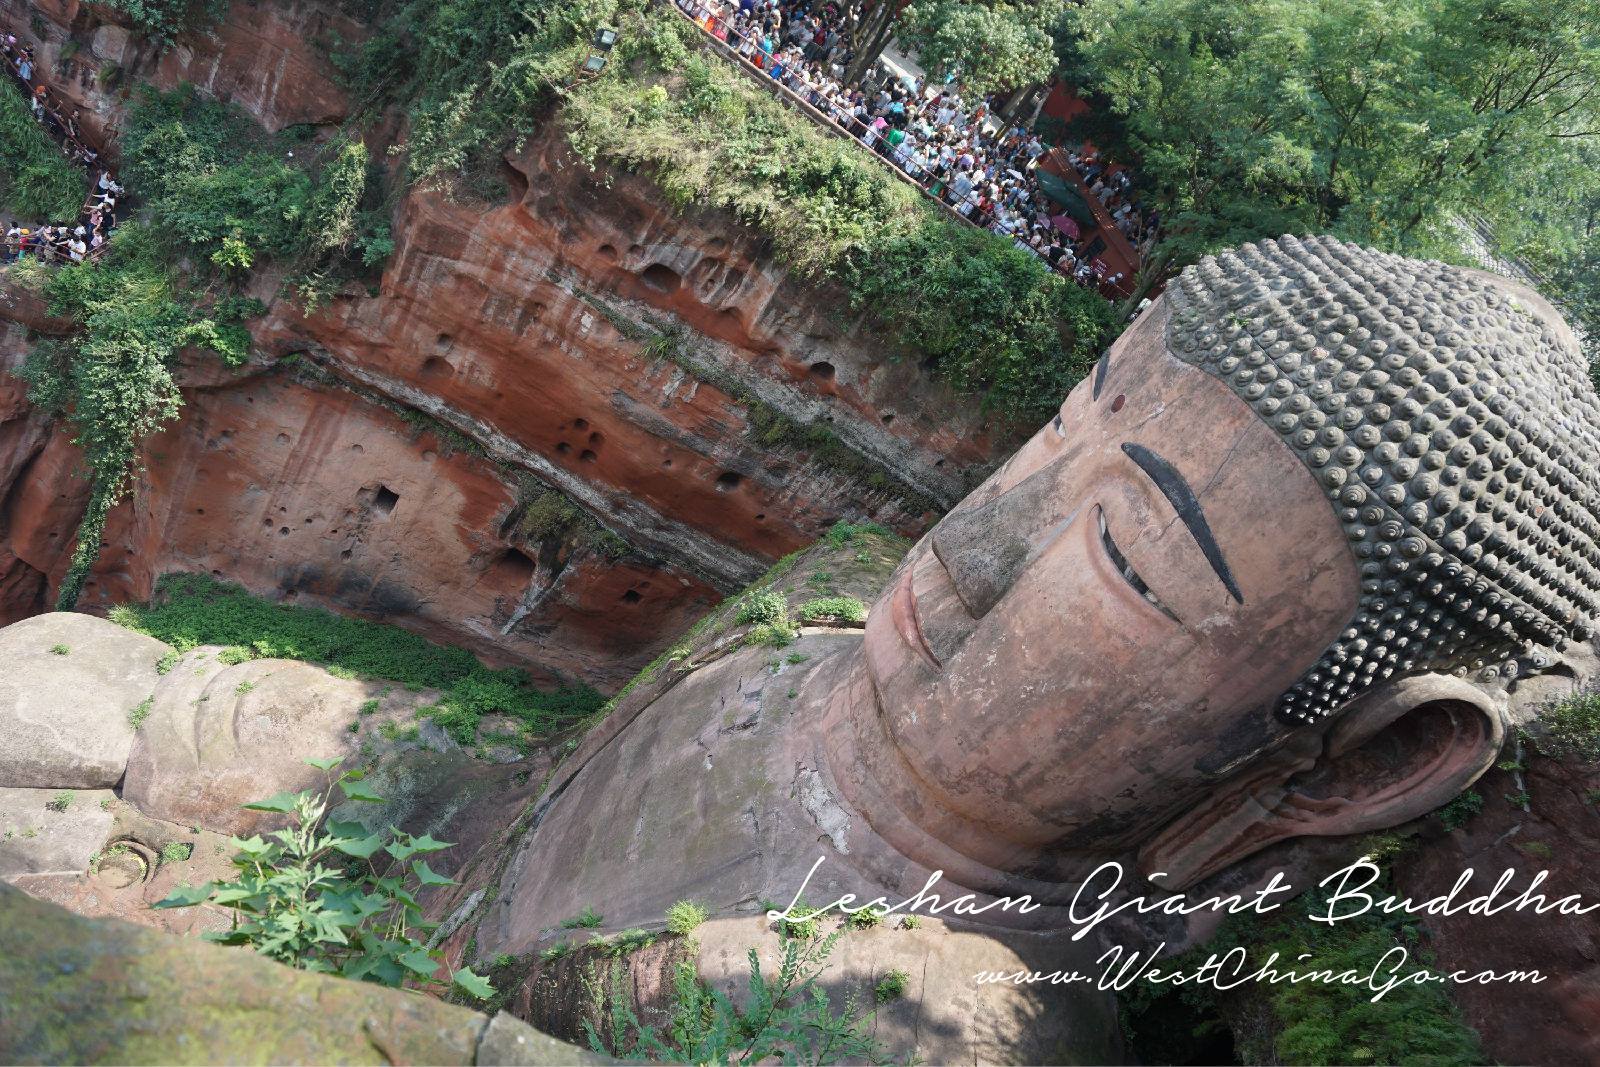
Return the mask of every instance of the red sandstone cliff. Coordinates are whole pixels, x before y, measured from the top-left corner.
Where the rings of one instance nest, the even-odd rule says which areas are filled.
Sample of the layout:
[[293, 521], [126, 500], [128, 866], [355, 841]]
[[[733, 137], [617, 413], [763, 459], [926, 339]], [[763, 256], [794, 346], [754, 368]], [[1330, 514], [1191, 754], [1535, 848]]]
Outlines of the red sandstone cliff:
[[[222, 374], [202, 356], [186, 369], [184, 418], [150, 443], [135, 496], [115, 512], [82, 606], [91, 610], [145, 594], [166, 570], [206, 570], [263, 593], [379, 616], [502, 661], [617, 685], [713, 602], [843, 518], [872, 518], [912, 534], [964, 493], [1003, 449], [967, 402], [934, 385], [914, 360], [895, 361], [849, 311], [841, 295], [790, 278], [752, 231], [722, 213], [675, 214], [645, 178], [583, 167], [555, 128], [532, 140], [504, 167], [507, 195], [499, 206], [456, 203], [437, 193], [410, 193], [395, 213], [396, 250], [374, 292], [354, 286], [310, 318], [277, 296], [277, 278], [258, 277], [254, 290], [272, 309], [253, 326], [259, 351], [242, 373]], [[0, 17], [35, 45], [52, 82], [113, 127], [126, 100], [103, 79], [110, 66], [165, 87], [186, 79], [247, 109], [269, 128], [338, 120], [347, 103], [319, 46], [361, 30], [318, 3], [238, 4], [216, 31], [159, 54], [115, 23], [116, 13], [80, 3], [0, 1]], [[28, 411], [19, 382], [4, 376], [0, 399], [0, 624], [46, 608], [62, 573], [84, 491], [66, 434]], [[15, 367], [30, 346], [25, 330], [59, 329], [36, 303], [0, 301], [0, 367]], [[576, 508], [585, 521], [553, 530], [528, 518], [534, 513]], [[822, 426], [833, 440], [824, 452], [805, 445], [803, 430]]]

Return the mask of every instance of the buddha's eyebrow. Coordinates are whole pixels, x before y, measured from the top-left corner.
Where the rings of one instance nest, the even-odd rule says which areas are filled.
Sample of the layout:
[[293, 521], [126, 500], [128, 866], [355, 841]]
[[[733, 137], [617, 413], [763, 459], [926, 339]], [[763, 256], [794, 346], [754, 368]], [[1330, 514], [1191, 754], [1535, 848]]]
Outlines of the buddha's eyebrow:
[[1109, 364], [1110, 349], [1108, 348], [1101, 356], [1095, 368], [1092, 389], [1091, 400], [1097, 400], [1101, 392]]
[[1202, 512], [1197, 498], [1188, 483], [1170, 463], [1144, 446], [1132, 443], [1123, 443], [1121, 448], [1153, 482], [1168, 500], [1193, 537], [1227, 590], [1238, 603], [1243, 604], [1243, 597]]

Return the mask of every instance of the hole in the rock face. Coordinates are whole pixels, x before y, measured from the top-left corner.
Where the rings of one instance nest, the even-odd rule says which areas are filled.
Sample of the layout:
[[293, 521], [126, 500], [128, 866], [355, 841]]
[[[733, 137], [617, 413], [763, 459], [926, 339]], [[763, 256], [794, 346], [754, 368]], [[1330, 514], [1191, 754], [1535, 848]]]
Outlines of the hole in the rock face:
[[454, 372], [453, 366], [446, 360], [440, 357], [434, 356], [427, 359], [423, 364], [421, 370], [421, 377], [431, 379], [438, 379], [452, 376]]
[[286, 514], [287, 510], [286, 506], [280, 506], [277, 511], [281, 514]]
[[196, 515], [204, 515], [205, 513], [204, 508], [196, 508]]
[[349, 560], [353, 554], [351, 549], [346, 549], [340, 552], [341, 559]]
[[618, 257], [617, 249], [613, 245], [606, 243], [598, 247], [598, 254], [604, 259], [614, 262]]
[[391, 515], [399, 500], [399, 496], [385, 486], [379, 485], [373, 500], [373, 511], [382, 518]]
[[561, 455], [565, 455], [571, 453], [571, 445], [565, 441], [557, 443], [556, 452]]
[[597, 454], [592, 450], [586, 449], [581, 452], [580, 457], [580, 461], [591, 463], [597, 461]]
[[755, 521], [760, 522], [765, 522], [767, 517], [764, 513], [758, 513], [755, 517]]
[[599, 445], [604, 441], [603, 436], [598, 432], [592, 432], [588, 438], [588, 442], [592, 445]]
[[669, 468], [673, 466], [673, 459], [668, 458], [663, 461], [662, 467]]
[[577, 430], [585, 430], [588, 428], [589, 424], [585, 418], [580, 417], [574, 420], [573, 425]]
[[820, 361], [812, 364], [809, 369], [810, 375], [820, 381], [830, 381], [835, 378], [836, 372], [834, 365], [826, 361]]
[[937, 468], [941, 468], [945, 465], [945, 461], [942, 457], [941, 459], [936, 460], [934, 466]]
[[885, 413], [880, 417], [884, 425], [889, 425], [894, 422], [895, 416], [893, 413]]
[[279, 536], [287, 536], [290, 532], [290, 528], [286, 526], [279, 529]]
[[290, 443], [290, 436], [286, 433], [280, 433], [276, 435], [276, 442], [281, 445], [286, 445]]
[[266, 527], [270, 527], [272, 523], [271, 517], [265, 517], [262, 521], [262, 525]]
[[364, 448], [361, 444], [357, 443], [350, 446], [350, 451], [358, 455], [364, 453]]
[[735, 472], [725, 472], [716, 479], [716, 489], [721, 492], [730, 492], [738, 488], [743, 480], [743, 476]]
[[524, 587], [531, 581], [536, 571], [536, 565], [530, 557], [515, 547], [508, 547], [495, 560], [491, 566], [491, 577], [495, 584], [505, 587]]
[[621, 598], [623, 602], [630, 604], [638, 603], [642, 598], [641, 594], [635, 590], [630, 589], [625, 592]]
[[662, 293], [671, 293], [676, 291], [681, 284], [681, 276], [671, 268], [663, 264], [655, 263], [646, 267], [639, 275], [641, 281], [648, 287]]
[[453, 337], [446, 333], [441, 333], [436, 336], [435, 344], [438, 350], [442, 352], [447, 351], [453, 347]]
[[1111, 410], [1113, 413], [1120, 412], [1124, 405], [1126, 399], [1125, 395], [1119, 394], [1113, 401], [1111, 405]]

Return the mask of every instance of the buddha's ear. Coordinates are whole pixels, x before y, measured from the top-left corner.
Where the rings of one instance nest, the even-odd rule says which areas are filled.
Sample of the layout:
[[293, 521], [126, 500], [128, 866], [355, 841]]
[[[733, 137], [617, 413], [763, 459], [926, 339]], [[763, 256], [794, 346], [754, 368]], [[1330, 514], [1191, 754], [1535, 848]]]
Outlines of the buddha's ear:
[[1308, 731], [1236, 772], [1199, 805], [1164, 828], [1138, 852], [1139, 871], [1162, 888], [1182, 889], [1273, 843], [1296, 836], [1343, 836], [1388, 828], [1424, 815], [1454, 798], [1495, 762], [1504, 738], [1503, 719], [1489, 695], [1458, 677], [1432, 674], [1404, 678], [1375, 687], [1339, 715], [1325, 734]]

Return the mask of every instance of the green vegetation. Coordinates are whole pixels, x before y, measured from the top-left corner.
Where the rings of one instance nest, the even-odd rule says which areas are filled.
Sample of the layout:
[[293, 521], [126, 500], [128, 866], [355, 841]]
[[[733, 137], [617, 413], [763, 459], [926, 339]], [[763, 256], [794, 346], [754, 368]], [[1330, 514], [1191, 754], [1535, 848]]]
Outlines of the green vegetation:
[[1437, 814], [1447, 830], [1453, 831], [1462, 827], [1474, 816], [1482, 810], [1484, 802], [1483, 796], [1474, 790], [1468, 790], [1438, 810]]
[[706, 921], [708, 916], [706, 911], [700, 904], [687, 900], [680, 900], [671, 905], [666, 914], [667, 928], [669, 932], [679, 935], [687, 935]]
[[862, 930], [874, 928], [882, 924], [884, 917], [884, 912], [873, 907], [866, 907], [846, 915], [845, 922], [851, 929]]
[[[56, 607], [71, 610], [97, 557], [107, 514], [130, 487], [142, 440], [177, 416], [182, 401], [171, 372], [179, 349], [189, 346], [211, 351], [231, 367], [248, 357], [249, 335], [240, 323], [265, 308], [237, 291], [237, 273], [269, 258], [283, 263], [302, 302], [312, 307], [337, 266], [364, 255], [365, 242], [385, 236], [357, 222], [357, 205], [366, 186], [366, 151], [357, 141], [302, 146], [302, 167], [284, 163], [281, 140], [274, 143], [239, 110], [205, 99], [186, 87], [166, 94], [144, 91], [132, 107], [123, 140], [124, 178], [146, 198], [145, 221], [120, 226], [100, 260], [60, 268], [45, 286], [51, 312], [82, 325], [71, 341], [38, 343], [17, 373], [30, 384], [30, 399], [43, 410], [70, 419], [87, 467], [92, 490]], [[196, 260], [211, 269], [193, 270]]]
[[738, 1008], [726, 995], [701, 983], [691, 962], [681, 963], [676, 970], [668, 1020], [660, 1029], [643, 1025], [628, 998], [613, 993], [602, 1006], [601, 1028], [584, 1022], [592, 1050], [621, 1059], [687, 1064], [773, 1062], [819, 1064], [846, 1062], [886, 1063], [887, 1053], [865, 1033], [870, 1014], [862, 1016], [854, 1000], [836, 1012], [818, 981], [840, 936], [837, 932], [825, 939], [789, 940], [784, 944], [784, 956], [774, 976], [763, 972], [756, 949], [749, 950], [750, 983], [747, 1005]]
[[188, 860], [193, 855], [193, 844], [181, 842], [170, 842], [161, 848], [160, 857], [164, 863], [176, 863]]
[[[1360, 985], [1308, 981], [1253, 985], [1250, 991], [1262, 999], [1261, 1020], [1232, 1033], [1241, 1062], [1310, 1065], [1349, 1064], [1413, 1064], [1431, 1067], [1467, 1067], [1485, 1062], [1476, 1034], [1465, 1025], [1441, 983], [1399, 985], [1374, 1004], [1370, 990]], [[1411, 953], [1408, 968], [1430, 966], [1412, 917], [1373, 912], [1330, 924], [1311, 920], [1311, 914], [1327, 914], [1326, 896], [1316, 889], [1278, 912], [1228, 917], [1213, 940], [1165, 963], [1162, 970], [1193, 970], [1210, 956], [1244, 948], [1250, 966], [1262, 964], [1275, 952], [1298, 971], [1369, 972], [1391, 949], [1401, 945]], [[1202, 1046], [1219, 1023], [1214, 988], [1196, 984], [1175, 988], [1140, 980], [1120, 995], [1132, 1051], [1144, 1062], [1212, 1062], [1204, 1058], [1187, 1060], [1174, 1046], [1187, 1042]], [[1192, 1032], [1174, 1033], [1176, 1019], [1192, 1020]], [[1378, 896], [1387, 891], [1381, 883], [1368, 890]]]
[[554, 962], [569, 954], [574, 947], [565, 941], [558, 941], [540, 952], [540, 960], [546, 963]]
[[[1067, 387], [1084, 373], [1119, 326], [1108, 302], [1062, 279], [1006, 239], [957, 223], [855, 144], [824, 133], [702, 45], [696, 29], [674, 13], [634, 0], [588, 0], [575, 6], [547, 0], [402, 0], [386, 7], [379, 34], [341, 61], [359, 97], [407, 104], [411, 121], [408, 163], [412, 178], [474, 196], [495, 195], [499, 154], [519, 142], [560, 97], [562, 129], [582, 157], [648, 173], [678, 209], [707, 206], [730, 210], [771, 240], [778, 256], [805, 278], [842, 280], [873, 326], [961, 388], [984, 391], [986, 405], [1024, 423], [1054, 410]], [[616, 27], [621, 36], [605, 73], [580, 87], [567, 84], [600, 25]]]
[[1581, 692], [1573, 695], [1542, 712], [1532, 730], [1534, 746], [1548, 756], [1569, 758], [1588, 763], [1600, 762], [1600, 692]]
[[131, 729], [136, 731], [141, 728], [153, 709], [153, 695], [148, 697], [129, 712], [128, 717], [128, 722]]
[[1166, 233], [1144, 281], [1226, 245], [1287, 233], [1328, 233], [1395, 252], [1462, 258], [1464, 221], [1481, 221], [1506, 252], [1531, 248], [1554, 266], [1580, 256], [1588, 263], [1588, 294], [1600, 292], [1593, 241], [1600, 183], [1593, 166], [1600, 133], [1600, 47], [1591, 0], [1334, 0], [1312, 4], [1281, 0], [1089, 0], [1070, 8], [1059, 45], [1071, 83], [1089, 86], [1102, 117], [1093, 139], [1113, 159], [1134, 162], [1149, 204], [1162, 212]]
[[377, 698], [371, 698], [362, 702], [358, 709], [358, 715], [363, 716], [368, 716], [376, 712], [379, 708], [381, 701]]
[[453, 847], [428, 835], [414, 836], [388, 828], [369, 834], [360, 823], [326, 820], [337, 789], [345, 802], [382, 803], [363, 783], [359, 770], [332, 775], [339, 759], [306, 761], [331, 775], [327, 789], [277, 794], [244, 808], [290, 816], [288, 828], [234, 841], [239, 878], [231, 882], [180, 887], [153, 907], [178, 908], [207, 903], [230, 910], [234, 921], [229, 931], [202, 935], [209, 941], [246, 946], [289, 966], [390, 986], [455, 987], [482, 1000], [495, 992], [485, 979], [464, 968], [454, 972], [449, 983], [435, 977], [442, 953], [423, 944], [436, 925], [424, 921], [415, 894], [424, 888], [456, 884], [415, 857]]
[[914, 914], [906, 914], [901, 917], [899, 924], [901, 929], [910, 930], [917, 929], [921, 923], [920, 917]]
[[63, 656], [68, 655], [71, 651], [68, 645], [58, 644], [51, 647], [49, 650], [52, 654]]
[[741, 600], [735, 621], [739, 624], [756, 624], [777, 622], [787, 618], [787, 602], [782, 593], [772, 589], [765, 589], [748, 595]]
[[603, 916], [595, 911], [591, 905], [586, 905], [582, 912], [577, 916], [561, 921], [561, 927], [569, 929], [597, 928], [603, 924]]
[[136, 28], [151, 39], [169, 45], [181, 33], [203, 29], [221, 17], [227, 10], [227, 0], [103, 0], [106, 6], [124, 13], [130, 17]]
[[256, 683], [248, 680], [239, 683], [234, 690], [235, 694], [240, 695], [245, 695], [252, 691], [256, 688]]
[[907, 988], [910, 976], [905, 970], [896, 968], [889, 971], [876, 983], [874, 990], [874, 998], [880, 1005], [903, 997]]
[[806, 622], [825, 620], [849, 623], [863, 623], [867, 615], [867, 606], [857, 598], [850, 596], [833, 596], [811, 600], [804, 603], [797, 609], [799, 617]]
[[233, 585], [218, 582], [205, 575], [163, 575], [150, 602], [113, 607], [109, 617], [124, 627], [158, 638], [183, 653], [201, 644], [222, 644], [238, 649], [247, 658], [278, 657], [312, 662], [361, 676], [387, 679], [410, 687], [442, 690], [441, 700], [426, 711], [459, 743], [472, 743], [481, 716], [495, 712], [516, 718], [535, 731], [550, 732], [587, 718], [603, 703], [599, 694], [584, 686], [546, 692], [532, 688], [522, 671], [487, 669], [466, 649], [441, 647], [395, 626], [333, 615], [320, 609], [269, 603]]
[[61, 791], [56, 793], [46, 802], [45, 807], [49, 810], [60, 813], [64, 813], [69, 810], [75, 798], [75, 794], [70, 791]]
[[0, 210], [21, 220], [24, 225], [66, 222], [76, 218], [88, 190], [88, 184], [83, 173], [69, 164], [32, 115], [27, 101], [9, 77], [0, 88]]

